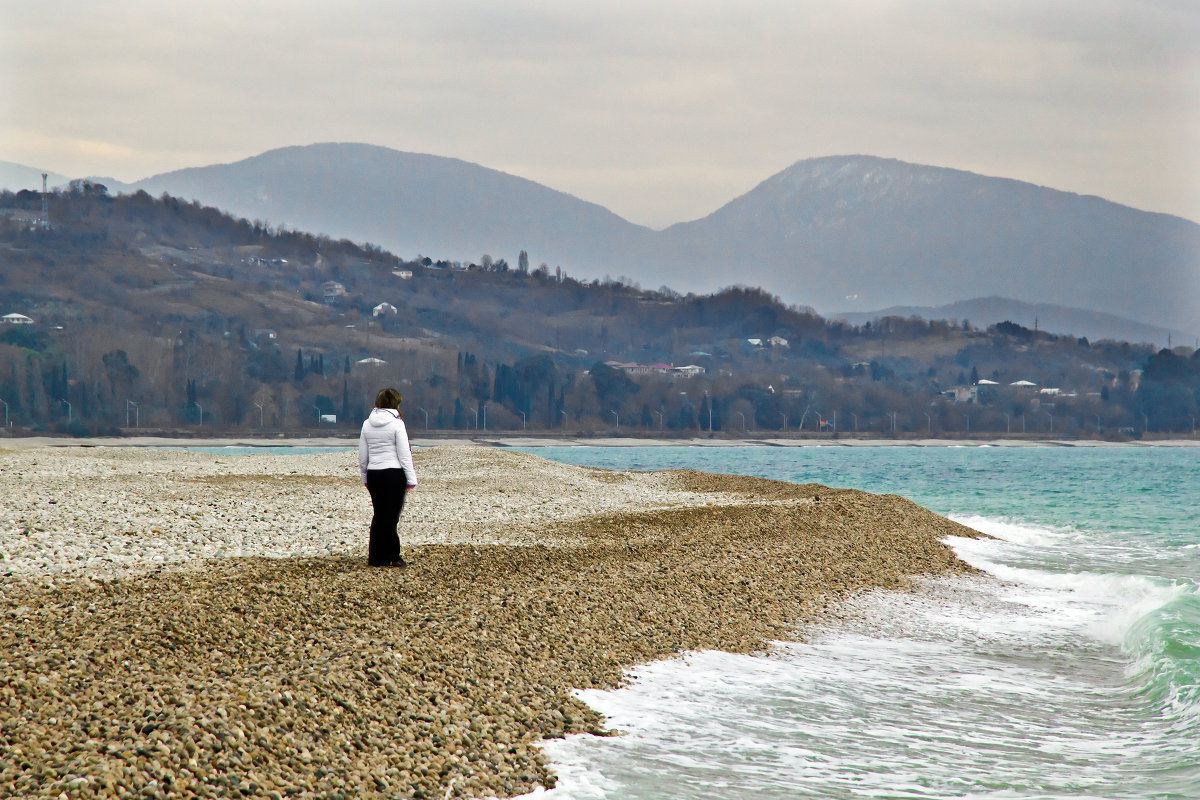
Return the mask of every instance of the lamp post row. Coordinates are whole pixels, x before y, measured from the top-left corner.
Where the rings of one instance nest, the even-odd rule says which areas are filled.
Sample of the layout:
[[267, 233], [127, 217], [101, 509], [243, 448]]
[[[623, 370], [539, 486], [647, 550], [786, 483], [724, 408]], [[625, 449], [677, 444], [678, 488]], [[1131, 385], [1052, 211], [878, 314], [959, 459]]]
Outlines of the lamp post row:
[[[125, 409], [125, 426], [129, 427], [129, 414], [131, 407], [134, 413], [134, 427], [140, 427], [140, 403], [126, 398]], [[11, 426], [8, 403], [0, 397], [0, 403], [4, 408], [4, 430]], [[73, 406], [66, 398], [59, 398], [59, 402], [67, 407], [69, 425], [73, 420]], [[887, 412], [892, 433], [896, 432], [898, 412]], [[264, 408], [262, 404], [252, 403], [259, 411], [259, 430], [264, 428]], [[1002, 412], [1006, 422], [1006, 433], [1012, 433], [1012, 419], [1010, 413]], [[932, 435], [932, 416], [927, 412], [922, 412], [927, 420], [927, 435]], [[1049, 433], [1054, 432], [1054, 414], [1045, 410], [1049, 423]], [[741, 419], [743, 433], [748, 431], [745, 413], [736, 411]], [[562, 425], [564, 432], [569, 418], [567, 410], [559, 409], [563, 419]], [[429, 415], [426, 409], [418, 408], [424, 416], [425, 429], [429, 431]], [[853, 431], [858, 432], [858, 418], [856, 412], [848, 412], [853, 419]], [[659, 417], [661, 433], [665, 427], [663, 410], [655, 410]], [[199, 424], [203, 425], [203, 408], [200, 403], [193, 401], [199, 412]], [[483, 429], [486, 430], [486, 402], [481, 404]], [[1095, 414], [1097, 434], [1102, 431], [1102, 417]], [[527, 429], [527, 417], [524, 411], [516, 410], [522, 416], [522, 430]], [[475, 409], [475, 428], [480, 428], [480, 410]], [[609, 410], [615, 419], [616, 428], [619, 432], [619, 416], [617, 411]], [[1022, 414], [1020, 418], [1022, 426], [1022, 433], [1026, 433], [1026, 415]], [[786, 412], [779, 412], [786, 430], [788, 423]], [[321, 420], [321, 409], [315, 404], [318, 426]], [[1192, 434], [1196, 433], [1196, 417], [1191, 417]], [[1148, 415], [1143, 414], [1144, 430], [1148, 432]], [[709, 406], [709, 431], [712, 431], [712, 410]], [[966, 431], [970, 434], [970, 417], [966, 416]], [[801, 428], [810, 409], [806, 409], [800, 424]], [[836, 431], [836, 413], [833, 427]], [[817, 412], [819, 420], [821, 415]]]

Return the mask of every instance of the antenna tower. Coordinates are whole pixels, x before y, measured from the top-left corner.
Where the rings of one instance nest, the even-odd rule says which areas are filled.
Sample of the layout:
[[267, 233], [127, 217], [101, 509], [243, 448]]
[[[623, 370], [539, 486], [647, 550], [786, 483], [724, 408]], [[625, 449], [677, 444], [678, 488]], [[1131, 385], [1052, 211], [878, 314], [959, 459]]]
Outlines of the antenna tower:
[[47, 185], [48, 173], [42, 172], [43, 185], [42, 194], [41, 223], [43, 228], [48, 228], [48, 212]]

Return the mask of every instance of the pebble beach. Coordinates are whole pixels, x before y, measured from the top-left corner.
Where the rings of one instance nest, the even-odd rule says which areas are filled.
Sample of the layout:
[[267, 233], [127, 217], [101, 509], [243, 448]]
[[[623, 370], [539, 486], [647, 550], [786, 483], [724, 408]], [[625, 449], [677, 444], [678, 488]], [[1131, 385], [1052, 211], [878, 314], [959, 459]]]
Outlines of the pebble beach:
[[351, 453], [237, 456], [116, 447], [0, 449], [0, 797], [418, 797], [511, 797], [556, 783], [537, 742], [571, 733], [608, 734], [605, 721], [574, 697], [575, 689], [617, 687], [641, 664], [704, 649], [756, 652], [838, 612], [838, 601], [870, 589], [911, 590], [917, 577], [969, 572], [941, 539], [978, 534], [896, 496], [692, 472], [613, 472], [565, 465], [489, 446], [440, 446], [414, 453], [420, 485], [409, 497], [399, 526], [405, 569], [368, 568], [365, 560], [370, 503]]

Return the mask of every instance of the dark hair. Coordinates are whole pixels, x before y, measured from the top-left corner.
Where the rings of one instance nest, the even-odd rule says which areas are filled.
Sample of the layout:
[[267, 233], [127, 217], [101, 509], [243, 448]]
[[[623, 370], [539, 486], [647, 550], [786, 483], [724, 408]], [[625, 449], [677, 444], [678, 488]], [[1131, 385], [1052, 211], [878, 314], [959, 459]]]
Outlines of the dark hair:
[[402, 399], [400, 392], [394, 388], [389, 387], [380, 391], [377, 396], [375, 403], [376, 408], [386, 408], [398, 410]]

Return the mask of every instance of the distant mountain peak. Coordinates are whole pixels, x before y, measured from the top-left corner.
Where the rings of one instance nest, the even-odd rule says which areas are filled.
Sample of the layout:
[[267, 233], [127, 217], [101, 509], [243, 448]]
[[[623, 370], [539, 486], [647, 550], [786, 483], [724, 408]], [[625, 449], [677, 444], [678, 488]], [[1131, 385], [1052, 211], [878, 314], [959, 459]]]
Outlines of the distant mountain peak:
[[945, 173], [961, 172], [942, 167], [926, 166], [889, 158], [859, 154], [855, 155], [828, 156], [799, 160], [769, 180], [777, 179], [795, 181], [819, 181], [831, 184], [849, 181], [854, 183], [892, 181], [931, 180]]

